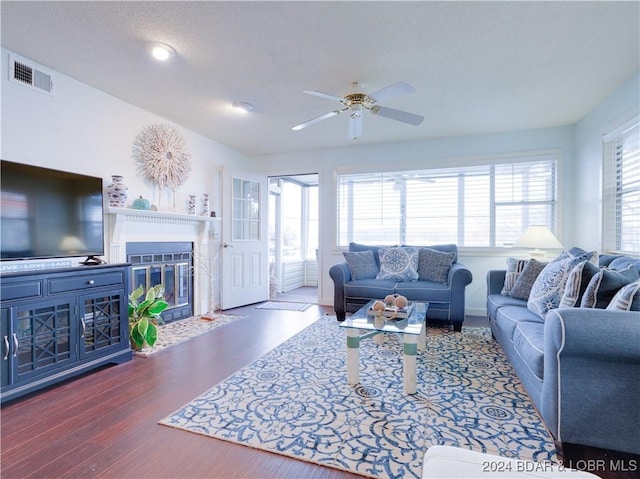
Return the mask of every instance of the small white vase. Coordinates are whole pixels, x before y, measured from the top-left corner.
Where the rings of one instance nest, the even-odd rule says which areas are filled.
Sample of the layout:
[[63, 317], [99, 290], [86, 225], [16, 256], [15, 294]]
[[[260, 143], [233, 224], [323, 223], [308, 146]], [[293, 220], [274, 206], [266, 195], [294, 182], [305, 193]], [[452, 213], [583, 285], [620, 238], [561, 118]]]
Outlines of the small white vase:
[[187, 208], [187, 213], [190, 215], [195, 215], [196, 213], [196, 196], [194, 195], [189, 195], [188, 199]]
[[109, 200], [109, 206], [114, 207], [125, 207], [128, 193], [128, 189], [123, 180], [123, 176], [117, 175], [112, 175], [112, 182], [106, 188], [107, 195]]
[[209, 216], [209, 210], [210, 206], [209, 199], [209, 195], [207, 194], [203, 194], [202, 204], [201, 215], [204, 216]]

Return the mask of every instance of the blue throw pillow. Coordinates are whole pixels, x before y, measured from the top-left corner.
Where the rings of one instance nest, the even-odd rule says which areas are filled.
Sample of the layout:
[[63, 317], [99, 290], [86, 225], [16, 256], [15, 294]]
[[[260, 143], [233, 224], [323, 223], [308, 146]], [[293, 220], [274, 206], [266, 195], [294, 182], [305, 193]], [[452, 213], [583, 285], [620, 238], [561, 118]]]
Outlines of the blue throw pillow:
[[565, 252], [556, 259], [548, 264], [541, 272], [537, 278], [532, 288], [527, 304], [527, 308], [533, 313], [543, 319], [549, 310], [558, 308], [564, 292], [566, 283], [571, 272], [579, 263], [591, 260], [597, 256], [597, 252], [592, 252], [581, 255], [575, 257], [570, 254]]
[[567, 280], [563, 295], [558, 307], [563, 308], [579, 306], [589, 283], [589, 282], [594, 275], [599, 272], [600, 268], [589, 261], [585, 260], [574, 267]]
[[616, 294], [607, 307], [606, 310], [627, 311], [640, 311], [640, 279], [621, 288]]
[[[506, 261], [507, 264], [505, 278], [503, 286], [501, 293], [503, 295], [509, 296], [510, 292], [514, 286], [517, 280], [521, 274], [528, 262], [528, 259], [521, 259], [513, 257], [509, 257]], [[532, 287], [533, 282], [532, 280], [531, 285]], [[527, 297], [528, 299], [528, 292]]]
[[375, 279], [379, 272], [379, 269], [372, 251], [368, 250], [367, 251], [357, 252], [344, 252], [343, 254], [349, 266], [353, 280], [370, 279]]
[[393, 248], [380, 249], [379, 253], [380, 261], [380, 271], [377, 276], [377, 279], [384, 279], [400, 281], [409, 281], [416, 282], [419, 276], [417, 271], [418, 265], [418, 249], [411, 247], [391, 247]]
[[456, 254], [452, 252], [443, 252], [428, 248], [422, 248], [419, 250], [417, 271], [420, 280], [434, 281], [440, 283], [447, 283], [449, 271], [455, 259]]
[[611, 270], [607, 268], [603, 268], [591, 278], [581, 302], [581, 307], [586, 308], [597, 308], [602, 309], [606, 308], [616, 294], [622, 287], [639, 279], [640, 275], [633, 265], [630, 264], [627, 268], [621, 271]]
[[509, 292], [509, 296], [517, 299], [528, 300], [532, 288], [537, 278], [544, 268], [546, 267], [547, 263], [538, 261], [532, 258], [526, 262], [522, 271], [518, 276]]

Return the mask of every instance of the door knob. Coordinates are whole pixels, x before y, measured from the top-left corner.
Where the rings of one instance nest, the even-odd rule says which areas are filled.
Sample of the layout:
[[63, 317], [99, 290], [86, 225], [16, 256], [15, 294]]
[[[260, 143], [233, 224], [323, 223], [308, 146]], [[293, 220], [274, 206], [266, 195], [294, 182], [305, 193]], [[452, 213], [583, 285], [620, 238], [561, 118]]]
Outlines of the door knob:
[[234, 245], [229, 243], [225, 243], [227, 242], [223, 243], [223, 247], [225, 248], [234, 247]]

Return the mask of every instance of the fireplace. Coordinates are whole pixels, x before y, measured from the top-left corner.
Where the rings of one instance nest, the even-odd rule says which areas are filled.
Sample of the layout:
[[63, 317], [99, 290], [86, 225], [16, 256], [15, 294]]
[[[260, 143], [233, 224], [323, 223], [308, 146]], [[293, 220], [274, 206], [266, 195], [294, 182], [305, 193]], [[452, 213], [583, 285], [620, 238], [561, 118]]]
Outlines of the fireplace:
[[127, 242], [126, 247], [127, 262], [131, 264], [131, 278], [130, 285], [131, 291], [142, 285], [145, 291], [159, 283], [165, 285], [165, 294], [164, 299], [169, 303], [169, 307], [162, 313], [163, 322], [167, 323], [188, 317], [193, 316], [193, 242]]
[[[106, 259], [109, 263], [131, 263], [140, 281], [144, 280], [156, 281], [159, 275], [163, 284], [162, 273], [172, 281], [175, 277], [176, 290], [172, 286], [177, 310], [163, 312], [163, 318], [170, 322], [181, 316], [198, 316], [215, 310], [218, 305], [218, 283], [219, 253], [221, 249], [221, 218], [144, 210], [107, 207], [105, 217], [105, 231], [108, 244]], [[188, 292], [190, 306], [182, 305], [185, 291]], [[171, 274], [172, 268], [180, 274], [176, 277]], [[135, 278], [131, 281], [132, 285], [140, 284]], [[147, 248], [155, 243], [161, 247]], [[136, 243], [141, 243], [145, 247], [138, 247]], [[152, 269], [148, 263], [156, 263]], [[189, 266], [185, 267], [184, 262], [188, 262]]]

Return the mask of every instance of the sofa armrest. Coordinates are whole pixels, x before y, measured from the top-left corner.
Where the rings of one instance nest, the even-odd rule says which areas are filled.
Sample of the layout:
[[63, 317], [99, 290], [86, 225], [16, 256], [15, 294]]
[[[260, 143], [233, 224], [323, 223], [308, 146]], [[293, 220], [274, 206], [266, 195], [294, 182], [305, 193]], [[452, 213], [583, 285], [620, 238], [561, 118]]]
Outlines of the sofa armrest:
[[460, 332], [465, 318], [465, 290], [467, 285], [471, 283], [472, 279], [472, 274], [469, 268], [463, 264], [459, 263], [453, 263], [449, 271], [448, 284], [450, 289], [449, 318], [455, 331]]
[[338, 320], [343, 321], [346, 316], [346, 304], [344, 287], [347, 282], [351, 280], [351, 272], [347, 262], [341, 262], [330, 267], [329, 274], [334, 283], [334, 309]]
[[494, 294], [501, 294], [502, 289], [503, 289], [506, 276], [506, 270], [489, 270], [486, 277], [487, 285], [487, 296]]
[[463, 264], [455, 262], [457, 263], [453, 263], [449, 271], [447, 282], [450, 286], [452, 290], [461, 288], [464, 290], [465, 287], [472, 282], [472, 274], [469, 268]]
[[541, 403], [541, 413], [553, 435], [559, 441], [640, 454], [640, 411], [636, 405], [640, 394], [640, 322], [639, 313], [580, 308], [564, 308], [550, 311], [545, 318], [544, 337], [544, 378]]

